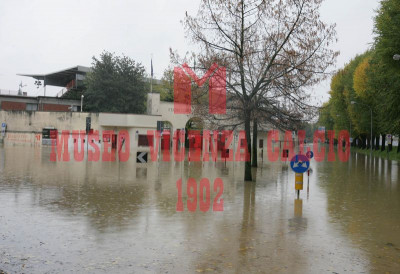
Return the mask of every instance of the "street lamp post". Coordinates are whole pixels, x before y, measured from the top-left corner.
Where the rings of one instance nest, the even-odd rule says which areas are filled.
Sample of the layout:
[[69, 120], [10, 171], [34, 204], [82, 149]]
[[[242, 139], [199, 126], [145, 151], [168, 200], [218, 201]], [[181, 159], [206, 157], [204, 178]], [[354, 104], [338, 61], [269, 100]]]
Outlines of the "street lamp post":
[[[370, 150], [372, 155], [372, 124], [373, 126], [372, 122], [373, 124], [372, 120], [373, 122], [372, 118], [373, 116], [372, 112], [372, 108], [368, 105], [354, 101], [351, 101], [351, 104], [358, 104], [366, 106], [370, 109], [371, 117], [371, 124], [370, 137], [371, 135], [370, 140], [370, 145], [371, 149]], [[400, 59], [400, 56], [399, 57]]]
[[84, 95], [81, 95], [81, 112], [83, 112], [83, 101]]

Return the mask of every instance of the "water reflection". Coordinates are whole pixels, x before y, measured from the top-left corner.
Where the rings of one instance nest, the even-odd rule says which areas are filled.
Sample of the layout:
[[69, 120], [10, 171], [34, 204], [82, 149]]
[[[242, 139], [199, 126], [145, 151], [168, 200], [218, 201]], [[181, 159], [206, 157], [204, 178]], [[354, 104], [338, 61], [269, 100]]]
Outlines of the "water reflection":
[[[330, 221], [334, 223], [340, 223], [343, 235], [347, 235], [355, 245], [368, 253], [371, 272], [379, 272], [386, 271], [396, 273], [400, 268], [400, 191], [397, 178], [398, 166], [397, 162], [375, 157], [356, 154], [351, 163], [343, 163], [337, 162], [329, 164], [325, 163], [320, 165], [319, 169], [326, 173], [326, 181], [319, 184], [327, 191], [328, 205], [328, 211], [330, 215]], [[348, 168], [352, 164], [352, 169]]]
[[295, 199], [294, 202], [294, 216], [293, 218], [289, 220], [289, 228], [291, 232], [299, 232], [303, 230], [307, 229], [307, 219], [305, 218], [303, 218], [303, 200], [301, 199]]
[[[10, 147], [0, 149], [0, 220], [3, 228], [0, 233], [1, 269], [12, 272], [64, 272], [68, 271], [105, 272], [137, 272], [141, 273], [168, 272], [176, 273], [213, 271], [223, 273], [281, 272], [296, 273], [391, 271], [399, 267], [400, 192], [397, 183], [398, 166], [395, 162], [353, 154], [349, 163], [311, 163], [313, 170], [309, 177], [305, 175], [307, 187], [296, 200], [294, 176], [287, 163], [263, 163], [253, 171], [256, 182], [243, 182], [243, 167], [242, 163], [222, 162], [191, 163], [183, 162], [137, 164], [134, 160], [128, 162], [94, 163], [89, 162], [75, 163], [49, 162], [50, 151], [33, 148]], [[199, 183], [202, 178], [208, 178], [211, 183], [211, 209], [207, 212], [187, 210], [187, 181], [190, 176]], [[224, 181], [224, 212], [213, 212], [212, 205], [216, 194], [213, 190], [213, 181], [219, 177]], [[182, 179], [184, 212], [176, 212], [177, 196], [176, 181]]]

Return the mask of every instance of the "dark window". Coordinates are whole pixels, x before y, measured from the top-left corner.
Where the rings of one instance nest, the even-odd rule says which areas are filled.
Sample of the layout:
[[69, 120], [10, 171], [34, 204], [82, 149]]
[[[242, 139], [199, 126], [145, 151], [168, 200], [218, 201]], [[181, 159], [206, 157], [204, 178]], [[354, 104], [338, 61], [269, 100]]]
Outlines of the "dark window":
[[147, 135], [139, 135], [138, 138], [138, 146], [147, 146], [145, 147], [152, 146], [153, 144], [153, 136], [151, 135], [149, 136], [150, 142], [149, 141]]
[[42, 139], [56, 139], [57, 137], [57, 130], [55, 129], [47, 128], [43, 128], [42, 133]]
[[26, 106], [26, 110], [29, 111], [36, 111], [38, 110], [38, 106], [37, 104], [27, 103]]
[[50, 139], [50, 129], [46, 129], [46, 128], [42, 130], [42, 139]]

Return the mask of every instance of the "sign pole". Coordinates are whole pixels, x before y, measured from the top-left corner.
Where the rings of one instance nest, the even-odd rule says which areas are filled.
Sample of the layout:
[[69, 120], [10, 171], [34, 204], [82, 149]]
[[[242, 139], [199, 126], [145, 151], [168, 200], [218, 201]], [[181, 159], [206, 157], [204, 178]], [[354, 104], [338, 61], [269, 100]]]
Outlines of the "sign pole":
[[303, 173], [296, 173], [295, 176], [295, 189], [297, 192], [297, 196], [299, 200], [300, 190], [303, 190]]

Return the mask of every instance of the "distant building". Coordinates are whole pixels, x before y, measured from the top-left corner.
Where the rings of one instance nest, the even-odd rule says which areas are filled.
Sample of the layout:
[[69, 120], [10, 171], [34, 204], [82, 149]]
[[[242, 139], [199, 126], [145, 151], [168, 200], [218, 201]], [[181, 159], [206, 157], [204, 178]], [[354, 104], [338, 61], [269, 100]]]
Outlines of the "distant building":
[[[17, 74], [20, 76], [24, 76], [31, 77], [42, 82], [44, 89], [44, 96], [32, 97], [34, 96], [27, 96], [27, 93], [19, 91], [0, 90], [0, 110], [11, 111], [38, 111], [61, 112], [74, 112], [81, 111], [81, 100], [68, 99], [69, 96], [65, 96], [71, 91], [75, 91], [82, 92], [84, 85], [84, 80], [88, 72], [90, 72], [91, 68], [83, 66], [76, 66], [48, 74]], [[46, 96], [46, 86], [48, 85], [62, 87], [62, 88], [55, 97]]]
[[72, 90], [76, 90], [81, 91], [84, 86], [84, 80], [87, 73], [91, 71], [91, 68], [83, 66], [78, 66], [73, 67], [69, 68], [59, 71], [51, 73], [45, 74], [17, 74], [20, 76], [24, 76], [31, 77], [39, 81], [43, 81], [44, 91], [44, 96], [46, 96], [46, 87], [47, 85], [60, 87], [64, 88], [55, 96], [57, 97], [61, 97], [68, 92]]
[[[0, 142], [12, 145], [21, 144], [38, 146], [46, 145], [57, 136], [54, 132], [68, 131], [70, 135], [70, 147], [74, 147], [77, 137], [71, 132], [77, 130], [86, 132], [91, 131], [97, 131], [101, 133], [98, 143], [102, 145], [109, 142], [113, 148], [117, 147], [119, 133], [126, 130], [129, 134], [131, 152], [136, 156], [136, 152], [149, 151], [148, 130], [163, 130], [160, 143], [163, 150], [168, 143], [163, 141], [168, 138], [171, 146], [177, 135], [173, 134], [181, 131], [185, 131], [185, 145], [189, 146], [189, 130], [215, 130], [216, 128], [198, 114], [175, 114], [175, 106], [174, 102], [161, 101], [160, 93], [154, 92], [147, 93], [147, 114], [89, 113], [81, 112], [81, 100], [67, 99], [80, 94], [84, 89], [84, 81], [87, 74], [92, 69], [82, 66], [77, 66], [56, 72], [45, 74], [20, 74], [43, 82], [44, 92], [47, 85], [62, 87], [61, 91], [54, 97], [42, 96], [32, 97], [22, 92], [0, 91], [0, 122], [2, 126], [2, 137], [0, 134]], [[266, 129], [259, 128], [258, 139], [259, 148], [263, 149], [267, 136]], [[236, 128], [234, 142], [238, 142], [238, 131], [243, 128]], [[160, 80], [152, 79], [154, 84], [160, 84]], [[223, 136], [219, 133], [218, 142], [221, 142]], [[85, 100], [83, 100], [83, 110], [85, 110]]]
[[[51, 86], [62, 87], [62, 89], [57, 93], [56, 97], [69, 97], [68, 94], [75, 91], [82, 92], [84, 88], [84, 82], [87, 73], [91, 72], [92, 69], [89, 67], [78, 65], [77, 66], [64, 69], [59, 71], [46, 74], [18, 74], [16, 75], [31, 77], [39, 81], [43, 81], [44, 91], [44, 96], [46, 96], [46, 86]], [[159, 84], [162, 82], [157, 79], [152, 79], [153, 84]], [[146, 81], [150, 82], [150, 78], [146, 78]]]
[[80, 101], [78, 100], [74, 100], [61, 98], [40, 96], [36, 97], [27, 96], [9, 95], [4, 95], [0, 94], [0, 110], [11, 111], [38, 111], [61, 112], [75, 112], [81, 110]]

